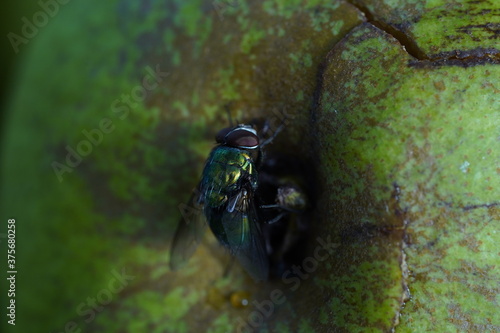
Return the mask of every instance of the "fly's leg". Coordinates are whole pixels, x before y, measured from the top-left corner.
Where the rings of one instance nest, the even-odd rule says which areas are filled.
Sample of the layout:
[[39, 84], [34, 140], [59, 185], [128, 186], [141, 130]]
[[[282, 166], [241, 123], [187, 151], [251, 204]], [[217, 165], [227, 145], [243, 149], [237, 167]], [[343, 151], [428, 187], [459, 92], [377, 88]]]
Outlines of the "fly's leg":
[[[262, 148], [271, 143], [284, 128], [284, 123], [286, 119], [287, 118], [284, 118], [281, 123], [271, 136], [266, 139], [261, 143], [259, 144], [258, 155], [256, 159], [256, 164], [257, 168], [260, 168], [264, 160], [265, 156], [265, 154]], [[270, 129], [269, 121], [266, 120], [262, 131], [263, 134], [266, 134]]]
[[255, 164], [258, 171], [262, 165], [262, 164], [264, 160], [264, 152], [259, 148], [257, 152], [257, 158], [255, 160]]
[[278, 204], [273, 204], [271, 205], [261, 205], [260, 208], [269, 209], [273, 209], [271, 208], [278, 209], [283, 209], [283, 207], [282, 207]]
[[260, 208], [265, 209], [277, 209], [282, 211], [286, 213], [288, 212], [293, 213], [301, 213], [305, 211], [307, 207], [307, 200], [305, 194], [298, 186], [290, 185], [280, 186], [277, 190], [276, 200], [276, 204], [262, 205], [261, 204]]
[[271, 136], [268, 136], [268, 132], [272, 131], [271, 127], [271, 123], [268, 118], [265, 121], [262, 130], [260, 131], [262, 134], [262, 138], [267, 137], [269, 137], [263, 141], [260, 146], [263, 147], [272, 142], [275, 137], [284, 129], [286, 120], [287, 120], [287, 115], [282, 111], [278, 111], [278, 110], [274, 108], [270, 110], [274, 113], [273, 118], [274, 121], [276, 118], [280, 119], [279, 125]]
[[[272, 143], [272, 142], [277, 135], [283, 130], [285, 126], [285, 122], [286, 118], [284, 118], [281, 123], [271, 136], [262, 142], [259, 146], [261, 148], [262, 148], [268, 144]], [[269, 122], [267, 120], [264, 125], [264, 127], [262, 131], [263, 134], [268, 133], [266, 132], [270, 130]]]
[[276, 216], [276, 217], [269, 221], [268, 221], [264, 223], [271, 224], [275, 223], [279, 221], [285, 216], [289, 213], [287, 212], [282, 212], [280, 213]]

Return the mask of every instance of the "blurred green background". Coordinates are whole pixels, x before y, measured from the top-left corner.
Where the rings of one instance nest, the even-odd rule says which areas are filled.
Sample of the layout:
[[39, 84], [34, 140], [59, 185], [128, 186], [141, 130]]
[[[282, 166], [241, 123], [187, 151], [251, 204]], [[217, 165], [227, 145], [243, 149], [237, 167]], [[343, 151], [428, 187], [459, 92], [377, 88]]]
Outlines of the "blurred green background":
[[[0, 16], [1, 17], [0, 26], [2, 39], [1, 46], [1, 63], [2, 63], [0, 75], [2, 79], [0, 89], [1, 93], [0, 97], [1, 103], [2, 117], [4, 114], [5, 104], [6, 98], [12, 90], [15, 83], [14, 75], [21, 59], [24, 57], [25, 52], [16, 53], [13, 48], [7, 36], [11, 32], [20, 33], [23, 24], [21, 20], [22, 16], [30, 16], [38, 9], [37, 1], [29, 0], [25, 1], [7, 1], [3, 6]], [[22, 48], [26, 51], [29, 44]], [[4, 122], [2, 122], [3, 127]]]

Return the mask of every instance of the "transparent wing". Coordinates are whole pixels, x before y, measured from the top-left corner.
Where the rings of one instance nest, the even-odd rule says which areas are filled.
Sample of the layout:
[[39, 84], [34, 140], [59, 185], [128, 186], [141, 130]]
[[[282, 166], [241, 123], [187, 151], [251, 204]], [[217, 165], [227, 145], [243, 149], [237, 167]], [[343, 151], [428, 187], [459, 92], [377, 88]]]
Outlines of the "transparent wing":
[[180, 204], [179, 206], [182, 216], [175, 233], [171, 247], [170, 266], [171, 270], [176, 270], [186, 263], [193, 254], [201, 241], [202, 241], [206, 226], [205, 219], [203, 212], [203, 206], [201, 194], [197, 187], [193, 192], [187, 204]]
[[[252, 198], [244, 199], [240, 191], [237, 196], [230, 199], [227, 209], [223, 211], [221, 222], [226, 235], [228, 244], [231, 252], [239, 261], [245, 270], [256, 280], [267, 280], [269, 271], [269, 263], [264, 241], [257, 216], [254, 203]], [[248, 200], [248, 204], [242, 206], [246, 208], [241, 209], [231, 204], [235, 200]]]

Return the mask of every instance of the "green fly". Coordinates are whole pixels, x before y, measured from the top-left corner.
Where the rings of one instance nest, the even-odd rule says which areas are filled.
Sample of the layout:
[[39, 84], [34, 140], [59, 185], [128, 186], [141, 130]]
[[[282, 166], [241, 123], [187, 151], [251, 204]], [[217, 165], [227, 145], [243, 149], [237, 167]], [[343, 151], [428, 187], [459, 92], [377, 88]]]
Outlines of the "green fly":
[[269, 261], [266, 246], [257, 212], [258, 207], [255, 201], [255, 194], [258, 188], [258, 169], [263, 157], [262, 148], [271, 142], [276, 135], [281, 131], [282, 125], [277, 129], [272, 136], [262, 142], [254, 128], [249, 125], [240, 124], [234, 127], [230, 127], [220, 130], [216, 137], [217, 146], [211, 151], [204, 168], [200, 182], [183, 211], [183, 218], [177, 228], [171, 250], [170, 267], [175, 270], [185, 263], [194, 252], [203, 235], [206, 220], [211, 230], [221, 244], [227, 248], [238, 260], [244, 269], [256, 280], [267, 280], [269, 272]]

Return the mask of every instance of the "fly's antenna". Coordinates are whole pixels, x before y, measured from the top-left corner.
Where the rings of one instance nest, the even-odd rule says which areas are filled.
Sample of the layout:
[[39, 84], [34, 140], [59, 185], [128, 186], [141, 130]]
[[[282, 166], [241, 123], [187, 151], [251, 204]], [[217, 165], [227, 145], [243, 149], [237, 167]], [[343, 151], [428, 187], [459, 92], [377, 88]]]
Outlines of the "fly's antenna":
[[229, 125], [230, 127], [234, 127], [232, 119], [231, 112], [229, 106], [229, 104], [225, 104], [225, 106], [224, 107], [227, 113]]
[[[280, 124], [274, 131], [272, 135], [263, 142], [260, 144], [260, 148], [261, 148], [271, 143], [274, 139], [285, 127], [285, 123], [287, 119], [287, 117], [285, 114], [284, 116], [281, 120]], [[264, 124], [265, 131], [269, 130], [269, 126], [270, 127], [268, 122], [266, 122], [265, 126]]]

